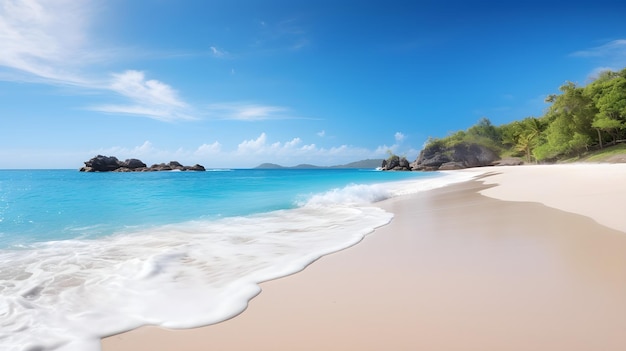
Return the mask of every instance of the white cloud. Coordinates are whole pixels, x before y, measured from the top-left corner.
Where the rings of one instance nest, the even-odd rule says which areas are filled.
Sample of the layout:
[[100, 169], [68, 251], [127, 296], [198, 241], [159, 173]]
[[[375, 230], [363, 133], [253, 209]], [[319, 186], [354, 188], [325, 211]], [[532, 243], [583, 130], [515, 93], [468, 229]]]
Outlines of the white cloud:
[[0, 3], [0, 42], [2, 46], [0, 53], [0, 65], [19, 72], [28, 74], [19, 79], [46, 81], [57, 84], [83, 85], [87, 83], [76, 73], [77, 66], [91, 61], [98, 56], [95, 50], [87, 47], [88, 41], [86, 35], [91, 14], [92, 1], [56, 0], [5, 0]]
[[302, 38], [301, 38], [296, 41], [295, 41], [291, 47], [292, 50], [296, 51], [306, 47], [310, 44], [308, 39]]
[[228, 53], [224, 50], [218, 48], [214, 46], [211, 46], [210, 48], [212, 56], [216, 57], [217, 58], [221, 58], [225, 57]]
[[396, 141], [397, 142], [401, 142], [405, 139], [405, 135], [404, 134], [400, 132], [396, 132], [394, 136], [394, 137]]
[[146, 141], [141, 145], [133, 147], [121, 146], [116, 146], [94, 150], [88, 152], [92, 155], [100, 154], [110, 156], [115, 156], [122, 161], [129, 158], [137, 158], [149, 165], [157, 163], [167, 162], [175, 160], [187, 165], [198, 163], [203, 164], [211, 156], [220, 154], [220, 144], [216, 142], [210, 145], [204, 144], [194, 149], [188, 149], [181, 147], [174, 150], [160, 148], [156, 147], [150, 141]]
[[599, 64], [598, 67], [594, 68], [587, 76], [588, 80], [593, 80], [603, 71], [611, 70], [614, 71], [622, 69], [626, 64], [626, 39], [617, 39], [599, 46], [588, 49], [575, 52], [571, 54], [571, 56], [584, 58], [592, 60]]
[[398, 145], [395, 144], [391, 146], [387, 146], [386, 144], [384, 145], [378, 146], [375, 151], [375, 154], [378, 155], [386, 155], [390, 152], [395, 153], [398, 148]]
[[142, 145], [137, 147], [134, 149], [135, 153], [142, 154], [146, 154], [154, 150], [152, 143], [149, 141], [145, 141]]
[[595, 68], [588, 74], [587, 79], [588, 81], [592, 81], [597, 79], [600, 75], [602, 73], [608, 71], [615, 71], [620, 69], [621, 68], [614, 67], [600, 66], [602, 67], [597, 67]]
[[100, 154], [110, 156], [115, 156], [122, 159], [131, 158], [139, 158], [143, 156], [148, 156], [153, 154], [158, 151], [154, 148], [152, 143], [149, 141], [145, 141], [142, 145], [136, 146], [132, 148], [117, 146], [95, 150], [92, 151], [93, 154]]
[[616, 56], [624, 58], [626, 57], [626, 39], [620, 39], [618, 40], [614, 40], [602, 45], [592, 48], [575, 52], [571, 56], [586, 57], [614, 57]]
[[241, 102], [236, 102], [232, 103], [222, 103], [212, 104], [207, 107], [211, 115], [221, 119], [229, 119], [247, 121], [255, 121], [273, 119], [285, 119], [294, 118], [284, 114], [290, 110], [288, 108], [279, 106], [263, 105]]
[[106, 93], [116, 93], [130, 100], [130, 105], [120, 105], [104, 104], [91, 109], [108, 113], [138, 115], [168, 121], [180, 119], [191, 119], [188, 112], [188, 107], [178, 96], [177, 92], [167, 84], [156, 80], [146, 80], [143, 72], [131, 70], [115, 74], [108, 79], [97, 73], [85, 73], [94, 70], [93, 64], [111, 57], [115, 49], [104, 49], [93, 47], [92, 43], [96, 41], [89, 37], [89, 28], [94, 17], [93, 9], [97, 8], [97, 0], [0, 0], [0, 65], [8, 69], [0, 72], [0, 79], [12, 81], [27, 81], [58, 85], [68, 85]]
[[[115, 95], [127, 99], [126, 103], [109, 102], [87, 107], [87, 109], [105, 113], [147, 117], [163, 121], [190, 120], [196, 114], [172, 86], [156, 79], [147, 79], [142, 70], [129, 70], [112, 74], [99, 72], [97, 64], [108, 63], [121, 50], [109, 47], [102, 48], [95, 45], [99, 40], [91, 35], [90, 29], [97, 15], [95, 11], [102, 0], [0, 0], [0, 69], [0, 80], [13, 81], [23, 81], [59, 85], [68, 85], [115, 98]], [[290, 115], [287, 107], [249, 103], [224, 103], [211, 105], [201, 113], [218, 118], [251, 121], [299, 118]], [[289, 20], [281, 24], [282, 32], [298, 36], [302, 33]], [[219, 57], [229, 56], [228, 52], [216, 46], [210, 46], [212, 56]], [[233, 68], [230, 74], [236, 74]]]
[[306, 145], [302, 146], [301, 150], [304, 152], [308, 152], [315, 151], [317, 148], [318, 147], [314, 144], [308, 144], [310, 145]]
[[295, 138], [290, 141], [285, 143], [284, 147], [289, 149], [294, 148], [301, 143], [301, 139], [299, 138]]
[[184, 164], [192, 164], [199, 163], [206, 167], [233, 168], [241, 168], [254, 167], [265, 162], [277, 163], [282, 165], [289, 166], [305, 163], [323, 166], [339, 165], [360, 160], [374, 158], [387, 158], [387, 152], [392, 147], [397, 154], [406, 155], [409, 159], [417, 157], [418, 151], [413, 149], [405, 150], [397, 150], [397, 144], [390, 147], [383, 145], [373, 150], [366, 148], [347, 145], [332, 146], [328, 148], [320, 147], [315, 144], [304, 144], [303, 140], [297, 137], [284, 142], [270, 140], [266, 133], [261, 133], [258, 137], [243, 141], [232, 149], [226, 149], [218, 140], [210, 144], [205, 143], [197, 147], [180, 147], [171, 150], [158, 148], [149, 141], [135, 147], [124, 147], [118, 146], [89, 151], [90, 157], [97, 154], [115, 156], [123, 160], [129, 158], [138, 158], [150, 165], [151, 164], [176, 160]]
[[328, 162], [336, 159], [339, 165], [343, 161], [351, 162], [360, 159], [360, 157], [367, 158], [372, 156], [372, 152], [362, 148], [358, 148], [344, 145], [328, 148], [319, 148], [314, 144], [303, 144], [302, 140], [297, 137], [285, 142], [276, 141], [270, 143], [266, 133], [262, 133], [259, 137], [255, 139], [245, 140], [239, 144], [235, 153], [238, 159], [243, 161], [249, 158], [259, 161], [259, 157], [263, 157], [263, 162], [273, 162], [282, 161], [290, 164], [307, 163], [314, 163], [328, 166]]
[[325, 130], [323, 130], [319, 132], [316, 134], [320, 137], [324, 137], [326, 133]]
[[401, 148], [400, 144], [406, 139], [406, 135], [400, 132], [396, 132], [394, 135], [395, 142], [393, 145], [389, 146], [385, 144], [379, 146], [375, 149], [374, 154], [377, 157], [381, 157], [386, 158], [389, 152], [396, 154], [402, 151], [399, 149]]
[[242, 142], [238, 145], [237, 152], [246, 154], [249, 153], [258, 153], [263, 151], [266, 147], [266, 140], [267, 138], [265, 133], [263, 133], [256, 139], [250, 140], [246, 140]]
[[222, 150], [222, 146], [219, 142], [215, 141], [214, 143], [210, 144], [203, 144], [200, 146], [198, 148], [195, 152], [195, 154], [200, 155], [210, 155], [219, 154]]
[[257, 139], [245, 140], [240, 143], [237, 148], [237, 154], [243, 155], [250, 154], [278, 155], [293, 154], [297, 154], [302, 150], [310, 149], [310, 146], [305, 146], [302, 148], [298, 147], [303, 141], [297, 137], [289, 141], [283, 143], [278, 141], [272, 143], [268, 143], [267, 137], [266, 133], [262, 133]]
[[164, 121], [169, 121], [183, 119], [194, 119], [187, 114], [188, 108], [187, 104], [180, 99], [176, 91], [168, 85], [156, 80], [146, 80], [144, 72], [129, 70], [119, 74], [113, 74], [109, 85], [109, 89], [127, 98], [131, 101], [131, 105], [104, 105], [91, 107], [91, 109], [102, 112], [126, 114], [145, 116]]
[[300, 25], [300, 21], [296, 18], [288, 19], [276, 22], [268, 22], [260, 21], [259, 25], [260, 30], [255, 41], [255, 46], [267, 50], [284, 51], [282, 50], [297, 51], [310, 46], [310, 41], [307, 34], [307, 30]]
[[169, 107], [186, 107], [186, 104], [179, 99], [176, 92], [168, 85], [156, 80], [146, 80], [144, 72], [131, 70], [118, 74], [114, 74], [110, 88], [120, 94], [141, 103], [148, 105], [153, 105]]

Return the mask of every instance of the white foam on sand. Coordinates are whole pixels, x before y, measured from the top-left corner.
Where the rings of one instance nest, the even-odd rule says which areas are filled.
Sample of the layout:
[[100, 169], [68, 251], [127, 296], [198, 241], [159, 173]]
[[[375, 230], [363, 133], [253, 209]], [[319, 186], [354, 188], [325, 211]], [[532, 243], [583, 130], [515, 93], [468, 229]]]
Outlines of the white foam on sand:
[[393, 215], [375, 207], [348, 207], [332, 206], [279, 211], [257, 216], [231, 218], [214, 221], [181, 223], [95, 240], [72, 240], [42, 244], [37, 249], [0, 251], [0, 265], [7, 268], [0, 271], [0, 343], [2, 350], [98, 350], [101, 337], [149, 324], [173, 328], [187, 328], [210, 324], [232, 317], [245, 309], [248, 301], [260, 291], [257, 283], [296, 272], [323, 255], [353, 245], [377, 227], [388, 223]]

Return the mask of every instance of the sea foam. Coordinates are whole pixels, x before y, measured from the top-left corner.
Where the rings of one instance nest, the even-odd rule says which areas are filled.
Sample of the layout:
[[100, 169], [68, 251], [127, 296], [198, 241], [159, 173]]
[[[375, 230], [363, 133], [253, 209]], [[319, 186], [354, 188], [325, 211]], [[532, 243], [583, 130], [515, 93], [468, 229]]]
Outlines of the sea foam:
[[162, 225], [100, 238], [39, 243], [23, 249], [0, 250], [0, 295], [0, 347], [8, 351], [27, 350], [94, 351], [100, 349], [100, 338], [147, 324], [173, 328], [188, 328], [216, 323], [236, 315], [245, 309], [249, 300], [261, 291], [258, 283], [298, 272], [323, 255], [343, 249], [357, 243], [367, 234], [392, 220], [393, 215], [370, 204], [390, 197], [430, 189], [471, 178], [466, 175], [440, 177], [400, 183], [353, 185], [319, 194], [312, 194], [299, 202], [299, 207], [254, 215]]

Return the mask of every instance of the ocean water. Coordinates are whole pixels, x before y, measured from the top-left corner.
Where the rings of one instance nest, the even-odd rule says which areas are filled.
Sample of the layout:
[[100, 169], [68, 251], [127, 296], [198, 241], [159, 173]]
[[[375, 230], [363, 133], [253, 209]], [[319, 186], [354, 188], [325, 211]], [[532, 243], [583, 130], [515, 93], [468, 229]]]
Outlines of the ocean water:
[[240, 313], [260, 290], [258, 283], [297, 272], [321, 256], [351, 246], [378, 227], [387, 224], [394, 216], [371, 204], [395, 196], [422, 191], [469, 179], [470, 175], [441, 173], [381, 172], [369, 170], [250, 170], [193, 172], [113, 173], [83, 173], [73, 170], [0, 170], [0, 350], [26, 350], [95, 351], [100, 349], [100, 338], [147, 324], [173, 328], [188, 328], [219, 322]]

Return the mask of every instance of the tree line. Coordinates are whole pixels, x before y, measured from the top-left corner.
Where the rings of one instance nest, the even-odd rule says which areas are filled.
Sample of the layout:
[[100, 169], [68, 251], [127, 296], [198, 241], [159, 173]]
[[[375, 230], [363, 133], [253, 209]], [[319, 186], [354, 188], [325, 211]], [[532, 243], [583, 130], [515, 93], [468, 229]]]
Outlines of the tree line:
[[567, 82], [559, 88], [560, 93], [547, 96], [546, 100], [550, 105], [542, 117], [529, 117], [499, 126], [494, 126], [487, 117], [480, 119], [477, 124], [463, 131], [459, 131], [440, 139], [429, 139], [426, 147], [438, 145], [450, 147], [462, 142], [481, 144], [494, 150], [502, 156], [514, 156], [523, 157], [527, 162], [542, 161], [554, 161], [567, 157], [578, 156], [588, 151], [603, 148], [626, 140], [626, 67], [620, 71], [604, 71], [596, 79], [585, 86], [580, 86], [571, 82]]

